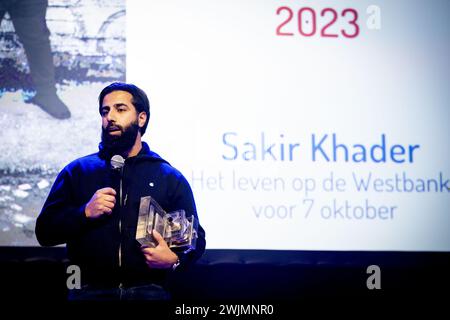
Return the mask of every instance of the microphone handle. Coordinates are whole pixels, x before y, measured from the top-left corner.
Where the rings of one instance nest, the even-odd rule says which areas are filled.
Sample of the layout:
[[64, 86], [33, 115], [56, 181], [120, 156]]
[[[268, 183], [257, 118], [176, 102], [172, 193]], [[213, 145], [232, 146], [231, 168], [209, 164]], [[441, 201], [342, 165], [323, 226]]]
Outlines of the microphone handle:
[[113, 188], [116, 192], [116, 198], [117, 202], [116, 203], [120, 206], [122, 206], [123, 188], [123, 174], [122, 176], [123, 170], [121, 169], [111, 169], [109, 173], [106, 178], [105, 182], [106, 186]]
[[123, 168], [120, 169], [119, 187], [119, 203], [121, 208], [123, 205], [122, 193], [123, 187], [122, 188], [123, 174]]

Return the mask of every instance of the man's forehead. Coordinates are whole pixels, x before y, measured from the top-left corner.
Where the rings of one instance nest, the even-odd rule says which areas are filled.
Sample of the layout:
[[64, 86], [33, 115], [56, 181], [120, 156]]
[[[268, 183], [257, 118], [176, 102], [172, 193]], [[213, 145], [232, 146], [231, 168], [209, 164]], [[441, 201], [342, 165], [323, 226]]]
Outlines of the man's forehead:
[[133, 97], [130, 93], [126, 91], [119, 90], [117, 91], [113, 91], [104, 96], [102, 104], [102, 106], [108, 106], [118, 104], [123, 104], [132, 105], [132, 101]]

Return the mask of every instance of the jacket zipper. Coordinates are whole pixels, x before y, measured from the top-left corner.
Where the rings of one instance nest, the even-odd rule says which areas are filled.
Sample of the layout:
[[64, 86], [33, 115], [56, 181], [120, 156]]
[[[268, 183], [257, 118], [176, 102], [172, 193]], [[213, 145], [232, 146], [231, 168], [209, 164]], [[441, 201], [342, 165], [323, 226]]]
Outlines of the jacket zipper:
[[[120, 179], [119, 194], [119, 202], [120, 206], [119, 215], [119, 250], [118, 254], [119, 262], [119, 269], [121, 268], [122, 264], [122, 237], [121, 218], [121, 214], [123, 210], [123, 206], [126, 206], [128, 193], [125, 195], [125, 199], [123, 201], [123, 179], [124, 167], [122, 167], [122, 170]], [[122, 281], [120, 281], [119, 285], [119, 289], [120, 288], [124, 287]]]
[[[122, 255], [121, 238], [122, 233], [121, 224], [121, 219], [119, 216], [119, 233], [120, 237], [119, 250], [119, 267], [121, 267], [122, 263]], [[127, 199], [127, 195], [126, 193], [125, 198], [123, 204], [125, 207], [126, 205]]]
[[[119, 250], [118, 254], [119, 262], [119, 269], [121, 268], [122, 264], [122, 248], [121, 244], [122, 236], [121, 219], [121, 215], [123, 207], [122, 200], [122, 189], [123, 171], [123, 167], [122, 169], [122, 173], [120, 178], [119, 195], [119, 202], [120, 206], [119, 215]], [[119, 286], [121, 289], [123, 285], [121, 280]]]
[[120, 237], [119, 252], [118, 251], [119, 259], [119, 268], [121, 267], [122, 263], [122, 256], [121, 239], [121, 220], [119, 220], [119, 233]]

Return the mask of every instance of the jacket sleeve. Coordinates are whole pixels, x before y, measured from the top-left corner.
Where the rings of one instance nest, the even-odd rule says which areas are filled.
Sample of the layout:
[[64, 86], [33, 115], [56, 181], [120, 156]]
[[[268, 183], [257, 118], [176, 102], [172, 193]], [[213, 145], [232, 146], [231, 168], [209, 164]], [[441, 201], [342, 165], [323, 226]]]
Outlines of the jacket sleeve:
[[69, 241], [77, 235], [81, 233], [88, 221], [84, 212], [86, 204], [81, 205], [76, 205], [74, 199], [72, 177], [66, 166], [57, 177], [44, 204], [41, 212], [37, 219], [36, 224], [35, 231], [37, 239], [40, 245], [45, 246], [52, 246], [65, 243]]
[[171, 205], [175, 210], [180, 209], [184, 209], [188, 217], [192, 215], [194, 216], [195, 225], [197, 228], [197, 233], [198, 237], [196, 243], [196, 249], [191, 251], [186, 254], [178, 254], [180, 261], [180, 267], [183, 268], [188, 266], [192, 264], [202, 256], [205, 250], [206, 244], [205, 236], [205, 232], [201, 225], [200, 225], [192, 190], [184, 176], [180, 175], [178, 178], [178, 183]]

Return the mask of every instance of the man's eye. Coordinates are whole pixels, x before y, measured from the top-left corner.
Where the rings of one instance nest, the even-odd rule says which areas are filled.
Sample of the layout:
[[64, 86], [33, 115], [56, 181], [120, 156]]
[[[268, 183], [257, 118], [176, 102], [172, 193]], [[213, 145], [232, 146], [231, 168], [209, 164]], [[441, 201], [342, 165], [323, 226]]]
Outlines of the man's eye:
[[122, 112], [126, 110], [125, 108], [118, 108], [118, 110], [117, 108], [118, 112]]

